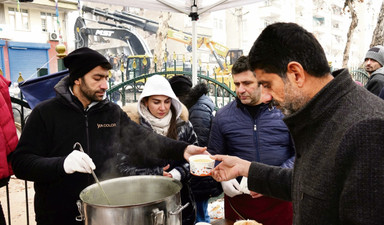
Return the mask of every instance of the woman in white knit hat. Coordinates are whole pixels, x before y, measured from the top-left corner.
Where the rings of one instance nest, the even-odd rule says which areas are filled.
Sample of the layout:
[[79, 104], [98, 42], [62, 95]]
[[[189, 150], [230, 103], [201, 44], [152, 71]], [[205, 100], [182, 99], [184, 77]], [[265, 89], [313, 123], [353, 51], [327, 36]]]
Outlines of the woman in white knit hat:
[[[141, 125], [161, 135], [174, 139], [187, 142], [196, 145], [198, 144], [197, 137], [192, 125], [188, 120], [188, 111], [177, 98], [170, 85], [167, 79], [159, 75], [154, 75], [148, 79], [140, 96], [137, 105], [129, 105], [123, 108], [130, 118]], [[148, 153], [146, 158], [141, 160], [133, 159], [131, 163], [118, 169], [125, 175], [161, 175], [171, 177], [181, 181], [183, 185], [181, 192], [181, 198], [183, 206], [189, 202], [189, 206], [182, 211], [182, 215], [183, 225], [194, 225], [196, 215], [195, 206], [195, 202], [189, 186], [189, 180], [191, 177], [189, 170], [189, 163], [186, 161], [180, 161], [178, 162], [156, 158], [151, 155], [150, 149], [148, 149]]]

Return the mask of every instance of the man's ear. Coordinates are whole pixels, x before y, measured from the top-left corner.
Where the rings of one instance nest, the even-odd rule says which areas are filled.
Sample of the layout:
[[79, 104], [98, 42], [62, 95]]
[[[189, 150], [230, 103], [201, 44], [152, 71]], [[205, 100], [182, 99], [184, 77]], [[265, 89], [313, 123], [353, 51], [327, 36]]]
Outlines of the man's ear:
[[74, 82], [75, 85], [80, 85], [80, 77], [78, 80], [77, 78]]
[[298, 87], [302, 87], [306, 80], [306, 74], [301, 64], [297, 62], [293, 61], [291, 62], [289, 62], [287, 66], [287, 74], [289, 74], [293, 75], [294, 81], [297, 85]]

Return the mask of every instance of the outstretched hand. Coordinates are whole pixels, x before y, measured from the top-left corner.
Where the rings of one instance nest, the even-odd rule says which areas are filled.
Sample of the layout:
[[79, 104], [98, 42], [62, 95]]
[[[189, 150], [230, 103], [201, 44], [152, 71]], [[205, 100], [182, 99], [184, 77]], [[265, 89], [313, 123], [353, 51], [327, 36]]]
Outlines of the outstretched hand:
[[211, 156], [211, 158], [221, 162], [213, 169], [211, 174], [214, 179], [220, 182], [222, 181], [226, 181], [230, 180], [239, 176], [243, 176], [248, 177], [248, 171], [250, 167], [251, 163], [251, 162], [244, 160], [234, 156], [222, 155], [213, 155], [215, 156]]
[[184, 157], [189, 163], [189, 158], [193, 155], [201, 154], [205, 154], [210, 155], [206, 150], [207, 150], [207, 147], [201, 147], [193, 145], [188, 145], [185, 150], [184, 153]]

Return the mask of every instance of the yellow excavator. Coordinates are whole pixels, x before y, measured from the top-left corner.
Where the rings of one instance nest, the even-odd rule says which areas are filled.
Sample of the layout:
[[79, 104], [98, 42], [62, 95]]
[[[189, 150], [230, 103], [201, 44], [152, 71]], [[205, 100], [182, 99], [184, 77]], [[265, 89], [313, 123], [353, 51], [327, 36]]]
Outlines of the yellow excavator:
[[[214, 70], [217, 75], [226, 75], [230, 74], [233, 63], [243, 54], [243, 50], [239, 49], [231, 49], [217, 42], [211, 40], [207, 37], [199, 37], [197, 41], [197, 48], [204, 46], [208, 48], [214, 57], [217, 62], [219, 67]], [[187, 45], [187, 49], [190, 53], [192, 50], [192, 37], [188, 34], [175, 30], [169, 29], [167, 34], [167, 38], [180, 42]], [[223, 63], [220, 58], [225, 59]]]

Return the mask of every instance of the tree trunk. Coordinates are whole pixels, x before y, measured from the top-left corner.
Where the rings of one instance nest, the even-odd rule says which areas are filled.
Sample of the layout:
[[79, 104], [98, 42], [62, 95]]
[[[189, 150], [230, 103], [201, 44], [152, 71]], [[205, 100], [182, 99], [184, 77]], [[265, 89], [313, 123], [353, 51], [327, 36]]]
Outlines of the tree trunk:
[[[154, 50], [154, 53], [153, 58], [157, 57], [157, 71], [160, 71], [164, 64], [164, 58], [166, 51], [167, 34], [169, 27], [169, 21], [171, 18], [171, 13], [167, 12], [162, 12], [159, 18], [159, 27], [156, 34], [156, 42]], [[154, 59], [151, 67], [151, 71], [155, 72], [154, 71]]]
[[370, 46], [370, 48], [377, 45], [383, 45], [384, 41], [384, 1], [381, 6], [381, 8], [380, 12], [378, 16], [378, 19], [376, 27], [373, 33], [372, 40]]
[[347, 67], [348, 63], [350, 50], [351, 42], [354, 31], [358, 24], [358, 20], [356, 12], [353, 5], [353, 1], [347, 0], [347, 5], [350, 11], [352, 19], [351, 22], [347, 35], [347, 39], [345, 49], [343, 55], [343, 60], [342, 67], [345, 68]]

